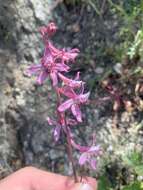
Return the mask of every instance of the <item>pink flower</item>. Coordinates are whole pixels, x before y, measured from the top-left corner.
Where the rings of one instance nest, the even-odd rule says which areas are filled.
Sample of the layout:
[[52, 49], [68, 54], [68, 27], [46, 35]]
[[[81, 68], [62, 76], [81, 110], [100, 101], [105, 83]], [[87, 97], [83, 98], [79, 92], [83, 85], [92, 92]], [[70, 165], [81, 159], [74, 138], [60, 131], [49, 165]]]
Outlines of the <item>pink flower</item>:
[[31, 76], [32, 75], [36, 75], [37, 77], [37, 78], [36, 82], [41, 85], [42, 83], [43, 85], [43, 83], [46, 79], [48, 77], [48, 73], [46, 69], [45, 69], [43, 65], [39, 64], [35, 65], [33, 65], [28, 68], [26, 72], [26, 75]]
[[[74, 148], [78, 150], [82, 153], [79, 159], [79, 163], [81, 166], [85, 164], [88, 164], [92, 169], [96, 169], [96, 162], [97, 164], [96, 158], [101, 155], [101, 149], [99, 145], [94, 146], [96, 145], [93, 142], [91, 146], [82, 146], [75, 143], [72, 138], [72, 134], [71, 137], [71, 143]], [[95, 141], [94, 138], [93, 141]]]
[[[79, 71], [74, 79], [67, 78], [63, 73], [68, 72], [70, 68], [67, 64], [69, 61], [74, 62], [79, 52], [79, 50], [75, 48], [73, 49], [66, 49], [64, 48], [61, 50], [55, 47], [49, 39], [57, 30], [57, 26], [53, 23], [49, 23], [48, 25], [40, 28], [40, 32], [42, 36], [44, 43], [45, 47], [43, 56], [41, 59], [40, 64], [30, 66], [26, 72], [29, 76], [36, 75], [38, 84], [43, 84], [45, 80], [49, 77], [51, 80], [53, 89], [56, 93], [57, 97], [57, 105], [56, 109], [57, 117], [57, 121], [52, 119], [48, 117], [47, 120], [50, 126], [54, 126], [53, 133], [54, 139], [56, 142], [60, 139], [60, 135], [64, 133], [67, 138], [67, 143], [69, 144], [69, 148], [70, 156], [72, 153], [70, 146], [72, 146], [80, 151], [81, 155], [79, 159], [79, 163], [82, 167], [85, 163], [89, 164], [91, 168], [96, 169], [96, 157], [100, 155], [101, 150], [99, 146], [95, 146], [94, 139], [93, 137], [93, 142], [91, 146], [81, 146], [75, 143], [73, 139], [73, 135], [71, 131], [71, 126], [75, 126], [78, 122], [82, 122], [82, 114], [80, 108], [81, 105], [87, 102], [90, 94], [90, 92], [84, 93], [84, 82], [79, 79]], [[70, 109], [75, 119], [68, 118], [64, 112]], [[61, 95], [68, 97], [63, 103]], [[74, 164], [71, 157], [70, 160], [73, 165], [73, 172], [74, 170]], [[75, 176], [75, 182], [76, 180], [76, 174]]]
[[54, 34], [56, 32], [57, 28], [57, 25], [56, 27], [55, 23], [52, 22], [50, 23], [46, 26], [40, 27], [40, 30], [39, 30], [43, 37], [46, 35], [50, 36]]
[[79, 49], [76, 48], [72, 49], [66, 51], [65, 49], [60, 50], [54, 47], [50, 41], [49, 43], [49, 47], [51, 51], [53, 56], [55, 56], [56, 59], [60, 59], [62, 63], [66, 62], [66, 63], [70, 61], [74, 61], [76, 57], [77, 57], [79, 53]]
[[75, 48], [67, 51], [66, 52], [64, 48], [61, 52], [61, 55], [58, 56], [65, 62], [74, 61], [76, 57], [77, 57], [79, 53], [79, 49]]
[[87, 163], [88, 164], [89, 164], [92, 169], [96, 169], [96, 163], [97, 165], [96, 158], [96, 157], [100, 155], [101, 149], [99, 145], [95, 146], [92, 146], [86, 151], [82, 153], [79, 159], [79, 163], [81, 166]]
[[54, 120], [53, 120], [48, 117], [47, 120], [49, 124], [49, 125], [54, 126], [55, 126], [55, 127], [53, 131], [53, 135], [56, 142], [59, 140], [61, 132], [62, 126], [61, 124]]
[[74, 90], [71, 88], [67, 87], [63, 88], [65, 87], [59, 89], [60, 94], [61, 93], [68, 97], [69, 99], [67, 100], [58, 107], [58, 111], [60, 112], [64, 112], [68, 109], [71, 109], [73, 115], [74, 115], [78, 122], [82, 122], [82, 114], [80, 109], [80, 105], [86, 103], [88, 99], [90, 94], [89, 92], [84, 94], [83, 93], [82, 91], [80, 94], [76, 94]]
[[82, 81], [78, 81], [79, 76], [79, 72], [78, 72], [76, 77], [75, 80], [70, 79], [66, 77], [60, 73], [58, 75], [59, 77], [63, 82], [66, 86], [68, 86], [72, 88], [76, 88], [81, 87], [82, 83], [83, 84], [85, 83]]
[[70, 67], [65, 64], [67, 62], [71, 60], [72, 62], [78, 54], [79, 50], [77, 49], [72, 49], [68, 51], [62, 50], [60, 50], [53, 46], [53, 45], [49, 40], [48, 38], [56, 32], [57, 28], [55, 24], [53, 23], [49, 23], [49, 25], [40, 28], [40, 31], [43, 37], [45, 43], [45, 47], [44, 54], [41, 60], [41, 63], [37, 65], [33, 65], [30, 67], [28, 69], [26, 73], [27, 74], [30, 76], [34, 74], [35, 75], [37, 76], [37, 83], [41, 85], [48, 77], [49, 76], [52, 81], [54, 87], [55, 86], [58, 84], [58, 73], [61, 72], [68, 72], [70, 68]]
[[[65, 126], [63, 121], [62, 120], [62, 119], [58, 121], [58, 122], [48, 117], [47, 118], [48, 123], [50, 126], [54, 126], [55, 127], [53, 131], [53, 135], [56, 142], [59, 140], [62, 129], [65, 133], [66, 131]], [[77, 124], [76, 120], [68, 118], [66, 118], [66, 124], [69, 126], [73, 126]]]
[[53, 57], [56, 59], [59, 58], [60, 53], [61, 55], [61, 50], [60, 50], [53, 45], [51, 41], [49, 41], [48, 40], [47, 45], [49, 48]]
[[58, 76], [57, 78], [58, 72], [68, 72], [69, 68], [67, 65], [61, 63], [55, 62], [54, 57], [53, 57], [49, 48], [49, 46], [45, 48], [44, 55], [42, 59], [41, 58], [41, 63], [37, 65], [33, 65], [30, 67], [28, 69], [26, 73], [31, 76], [33, 74], [35, 74], [37, 77], [37, 83], [41, 85], [46, 80], [48, 76], [50, 77], [53, 83], [53, 86], [57, 85], [58, 81]]
[[49, 37], [53, 35], [56, 31], [57, 29], [57, 25], [56, 27], [55, 23], [52, 22], [50, 23], [46, 26], [40, 27], [40, 32], [42, 35], [45, 42], [47, 43], [47, 41], [49, 44], [49, 47], [52, 51], [53, 55], [62, 60], [62, 62], [74, 61], [77, 56], [79, 52], [80, 51], [76, 48], [72, 49], [66, 51], [65, 49], [59, 50], [54, 47], [51, 43], [52, 42], [48, 42], [48, 40], [47, 39], [46, 37]]

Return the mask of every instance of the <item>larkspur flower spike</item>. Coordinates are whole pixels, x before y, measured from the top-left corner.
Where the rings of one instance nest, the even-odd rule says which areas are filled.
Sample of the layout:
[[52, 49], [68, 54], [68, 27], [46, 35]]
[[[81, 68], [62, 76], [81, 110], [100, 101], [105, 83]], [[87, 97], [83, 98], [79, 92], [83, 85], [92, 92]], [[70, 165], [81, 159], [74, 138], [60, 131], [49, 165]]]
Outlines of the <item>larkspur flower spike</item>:
[[[52, 43], [50, 39], [55, 33], [58, 27], [52, 22], [47, 25], [40, 28], [40, 32], [42, 36], [45, 46], [43, 56], [39, 64], [31, 65], [26, 72], [28, 76], [35, 75], [37, 84], [41, 85], [46, 82], [47, 79], [50, 79], [51, 85], [57, 96], [56, 117], [58, 119], [52, 119], [48, 117], [47, 120], [50, 126], [54, 126], [53, 134], [55, 142], [59, 141], [61, 134], [65, 135], [67, 139], [68, 147], [72, 147], [76, 149], [82, 153], [79, 159], [79, 165], [89, 164], [91, 168], [96, 169], [96, 158], [100, 153], [100, 147], [97, 145], [96, 147], [94, 144], [90, 146], [80, 146], [74, 142], [74, 136], [71, 132], [71, 127], [77, 125], [78, 122], [82, 122], [83, 116], [81, 110], [81, 106], [87, 102], [90, 94], [89, 92], [84, 93], [84, 88], [85, 82], [79, 79], [79, 71], [74, 79], [66, 77], [64, 73], [68, 73], [70, 70], [70, 63], [74, 63], [77, 56], [78, 56], [79, 52], [78, 48], [70, 49], [68, 47], [67, 51], [65, 48], [61, 49], [56, 48]], [[76, 171], [74, 164], [72, 157], [71, 159], [72, 151], [71, 153], [72, 148], [69, 148], [69, 158], [72, 163], [74, 173], [75, 177], [75, 181], [77, 181]], [[74, 118], [67, 117], [67, 112], [71, 112]]]

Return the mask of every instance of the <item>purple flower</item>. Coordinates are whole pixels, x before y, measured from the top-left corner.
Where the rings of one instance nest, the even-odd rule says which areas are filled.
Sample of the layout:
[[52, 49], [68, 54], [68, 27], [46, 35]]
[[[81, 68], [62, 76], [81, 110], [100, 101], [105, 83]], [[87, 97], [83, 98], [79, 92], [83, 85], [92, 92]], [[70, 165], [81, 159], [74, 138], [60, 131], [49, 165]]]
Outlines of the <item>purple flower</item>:
[[[96, 157], [99, 156], [101, 151], [100, 146], [95, 146], [94, 139], [91, 146], [81, 146], [77, 144], [73, 141], [74, 136], [71, 131], [71, 127], [76, 125], [78, 122], [82, 122], [82, 115], [80, 107], [83, 104], [87, 102], [90, 94], [90, 92], [84, 93], [84, 82], [79, 79], [79, 71], [74, 79], [67, 78], [64, 74], [69, 71], [70, 67], [66, 64], [69, 62], [74, 62], [79, 52], [79, 50], [75, 48], [73, 49], [66, 49], [64, 48], [60, 50], [54, 46], [50, 40], [50, 37], [57, 31], [57, 26], [53, 23], [49, 23], [48, 25], [40, 28], [40, 32], [42, 36], [44, 43], [45, 47], [43, 56], [41, 59], [40, 64], [30, 66], [26, 73], [30, 76], [35, 74], [37, 78], [36, 80], [39, 85], [43, 84], [47, 78], [51, 78], [53, 90], [56, 92], [57, 97], [57, 101], [56, 112], [57, 121], [52, 119], [48, 117], [47, 120], [50, 126], [54, 126], [53, 133], [54, 140], [57, 142], [60, 138], [61, 134], [65, 134], [67, 139], [69, 154], [72, 155], [72, 150], [71, 146], [80, 151], [81, 155], [79, 159], [79, 163], [81, 166], [87, 163], [91, 168], [96, 169]], [[71, 110], [74, 117], [74, 119], [68, 118], [64, 111]], [[73, 166], [73, 171], [75, 171], [74, 164], [71, 155], [70, 160]], [[62, 95], [68, 98], [62, 103]], [[75, 182], [77, 177], [75, 172]]]
[[50, 49], [52, 55], [56, 60], [58, 58], [61, 53], [61, 50], [60, 50], [54, 46], [50, 40], [48, 40], [47, 42], [46, 40], [46, 45], [48, 48], [49, 49]]
[[37, 83], [41, 85], [46, 80], [48, 76], [50, 77], [53, 83], [53, 86], [57, 85], [58, 81], [58, 76], [57, 78], [58, 72], [68, 72], [69, 68], [67, 65], [61, 63], [55, 62], [54, 57], [53, 57], [49, 48], [49, 46], [45, 48], [44, 55], [42, 59], [41, 58], [41, 63], [37, 65], [33, 65], [30, 67], [28, 69], [26, 73], [31, 76], [33, 74], [35, 74], [37, 77]]
[[[53, 131], [53, 135], [56, 142], [58, 141], [60, 137], [61, 131], [62, 129], [65, 133], [66, 131], [64, 123], [65, 123], [65, 122], [62, 121], [62, 117], [58, 122], [48, 117], [47, 118], [48, 123], [50, 126], [54, 126], [55, 127]], [[77, 124], [76, 120], [68, 118], [66, 118], [66, 122], [67, 125], [69, 126], [73, 126]]]
[[93, 142], [91, 146], [82, 146], [75, 143], [72, 137], [72, 134], [71, 136], [71, 143], [74, 148], [78, 150], [82, 153], [80, 157], [79, 158], [79, 163], [81, 166], [85, 164], [88, 164], [92, 169], [96, 169], [96, 162], [97, 164], [96, 158], [101, 155], [101, 151], [102, 153], [101, 149], [99, 145], [95, 145], [95, 144], [94, 140], [95, 141], [93, 138]]
[[87, 163], [88, 164], [89, 164], [92, 169], [96, 169], [96, 163], [97, 165], [96, 157], [100, 155], [101, 149], [99, 145], [95, 146], [92, 146], [86, 151], [82, 153], [79, 159], [79, 163], [81, 166]]
[[68, 97], [69, 99], [67, 100], [58, 107], [58, 111], [61, 112], [63, 112], [67, 110], [67, 109], [71, 109], [73, 115], [74, 115], [78, 122], [82, 122], [82, 114], [80, 109], [80, 105], [86, 103], [88, 99], [90, 94], [89, 92], [84, 94], [83, 93], [82, 91], [80, 94], [76, 94], [74, 90], [71, 88], [67, 87], [63, 88], [65, 87], [59, 89], [60, 94], [61, 93]]
[[53, 120], [48, 117], [47, 120], [49, 124], [49, 125], [54, 126], [55, 126], [55, 127], [53, 131], [53, 135], [56, 142], [59, 140], [61, 132], [62, 126], [61, 124], [54, 120]]
[[50, 23], [46, 26], [39, 27], [41, 28], [39, 30], [43, 37], [45, 37], [45, 35], [51, 36], [52, 35], [56, 32], [57, 28], [57, 25], [56, 27], [55, 23], [52, 22]]
[[65, 85], [71, 87], [72, 88], [76, 88], [81, 87], [82, 83], [83, 84], [85, 83], [82, 81], [78, 81], [79, 75], [79, 73], [77, 73], [77, 75], [75, 79], [75, 80], [70, 79], [66, 77], [60, 73], [58, 75], [61, 80], [62, 80]]
[[78, 55], [79, 51], [78, 49], [73, 49], [66, 51], [63, 49], [64, 50], [60, 50], [53, 46], [53, 44], [49, 41], [49, 37], [55, 33], [57, 29], [56, 25], [53, 23], [51, 23], [47, 26], [41, 27], [40, 30], [41, 34], [42, 34], [45, 45], [44, 55], [43, 56], [41, 60], [40, 64], [36, 65], [31, 65], [33, 66], [29, 67], [26, 73], [27, 74], [30, 76], [33, 74], [37, 76], [37, 83], [41, 85], [47, 79], [48, 75], [52, 81], [54, 87], [55, 86], [58, 84], [58, 73], [61, 72], [68, 72], [70, 68], [70, 67], [65, 64], [66, 63], [71, 60], [72, 61], [74, 61], [75, 57]]
[[66, 63], [64, 62], [68, 63], [70, 61], [74, 61], [77, 56], [78, 56], [79, 52], [80, 51], [76, 48], [72, 49], [66, 51], [65, 49], [60, 50], [54, 47], [52, 43], [49, 41], [48, 40], [48, 45], [50, 50], [51, 50], [52, 55], [57, 59], [60, 59], [62, 63]]
[[74, 61], [76, 57], [77, 57], [79, 53], [79, 49], [75, 48], [73, 49], [72, 49], [65, 51], [65, 49], [62, 50], [60, 55], [58, 56], [65, 62]]
[[79, 52], [79, 49], [76, 48], [67, 50], [67, 52], [65, 49], [59, 50], [54, 47], [51, 42], [49, 42], [49, 39], [46, 39], [53, 35], [56, 31], [57, 29], [57, 25], [56, 27], [55, 23], [52, 22], [50, 23], [46, 26], [40, 27], [40, 30], [39, 30], [43, 37], [45, 43], [47, 43], [48, 41], [49, 45], [49, 47], [52, 51], [52, 53], [51, 51], [52, 55], [56, 56], [56, 58], [60, 58], [64, 64], [64, 62], [66, 62], [70, 61], [74, 61], [77, 56]]

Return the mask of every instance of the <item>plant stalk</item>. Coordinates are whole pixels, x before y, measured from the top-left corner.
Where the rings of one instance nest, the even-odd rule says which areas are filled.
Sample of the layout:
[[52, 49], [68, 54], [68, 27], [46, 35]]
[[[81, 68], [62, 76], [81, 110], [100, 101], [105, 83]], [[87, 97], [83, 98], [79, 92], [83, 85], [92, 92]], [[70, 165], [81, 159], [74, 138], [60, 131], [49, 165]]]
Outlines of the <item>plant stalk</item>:
[[57, 87], [54, 87], [55, 91], [57, 95], [57, 113], [58, 117], [62, 120], [63, 123], [65, 128], [65, 132], [67, 143], [67, 150], [69, 159], [72, 165], [73, 174], [75, 183], [79, 182], [78, 181], [78, 177], [76, 169], [75, 164], [73, 157], [73, 153], [72, 148], [70, 133], [66, 122], [66, 118], [64, 113], [60, 113], [58, 110], [58, 107], [61, 103], [61, 97]]
[[75, 183], [79, 182], [78, 181], [78, 177], [76, 169], [74, 160], [72, 155], [73, 155], [72, 147], [70, 137], [71, 139], [70, 135], [69, 130], [66, 124], [66, 132], [67, 146], [68, 154], [70, 162], [71, 160], [72, 167], [74, 178]]

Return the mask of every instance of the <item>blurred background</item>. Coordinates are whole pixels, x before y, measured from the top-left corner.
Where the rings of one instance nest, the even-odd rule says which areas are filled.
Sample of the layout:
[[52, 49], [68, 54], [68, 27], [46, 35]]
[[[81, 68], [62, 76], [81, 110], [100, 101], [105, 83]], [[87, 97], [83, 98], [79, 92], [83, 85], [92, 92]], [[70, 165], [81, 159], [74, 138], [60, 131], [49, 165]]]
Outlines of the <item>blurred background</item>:
[[[143, 0], [0, 0], [0, 178], [4, 177], [16, 170], [25, 166], [30, 165], [67, 175], [71, 175], [71, 167], [66, 156], [64, 144], [61, 140], [56, 145], [53, 141], [51, 127], [47, 125], [46, 117], [54, 114], [55, 98], [48, 81], [42, 87], [35, 84], [35, 78], [29, 78], [23, 74], [29, 65], [39, 63], [44, 48], [40, 34], [38, 32], [40, 26], [47, 25], [50, 21], [54, 21], [58, 25], [58, 30], [53, 39], [54, 44], [60, 48], [67, 47], [80, 49], [80, 54], [70, 73], [70, 76], [75, 76], [76, 72], [80, 70], [82, 80], [86, 81], [88, 90], [92, 91], [90, 98], [93, 103], [83, 108], [84, 114], [83, 113], [84, 120], [83, 124], [72, 129], [79, 143], [84, 144], [88, 144], [93, 133], [96, 133], [97, 144], [100, 144], [103, 149], [103, 154], [98, 161], [98, 166], [96, 172], [85, 168], [79, 170], [85, 175], [90, 175], [96, 177], [99, 181], [99, 190], [138, 190], [143, 189], [143, 103]], [[75, 152], [74, 156], [76, 159], [79, 155]]]

